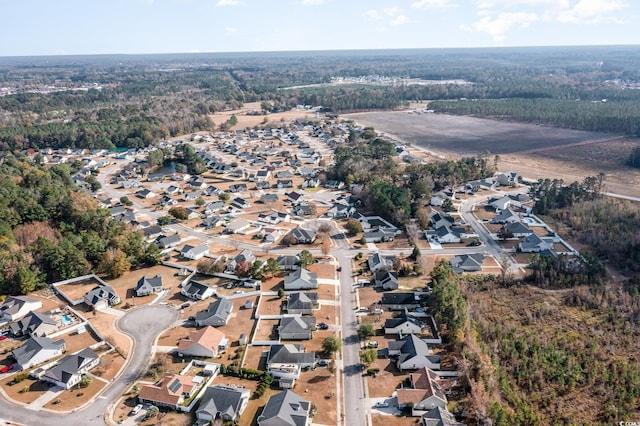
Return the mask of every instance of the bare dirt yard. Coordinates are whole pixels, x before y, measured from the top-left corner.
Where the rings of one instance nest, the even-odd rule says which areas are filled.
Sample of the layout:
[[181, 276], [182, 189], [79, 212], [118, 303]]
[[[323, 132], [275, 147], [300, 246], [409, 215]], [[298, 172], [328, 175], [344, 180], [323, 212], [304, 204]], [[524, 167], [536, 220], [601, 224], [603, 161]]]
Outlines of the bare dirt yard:
[[606, 190], [613, 193], [636, 197], [640, 196], [640, 172], [623, 165], [636, 142], [618, 135], [572, 130], [486, 119], [440, 114], [410, 114], [405, 111], [389, 111], [348, 114], [341, 117], [353, 120], [364, 126], [370, 126], [394, 139], [413, 145], [431, 152], [434, 158], [445, 159], [480, 154], [487, 151], [500, 156], [499, 169], [503, 171], [515, 171], [526, 178], [560, 178], [570, 182], [603, 172], [606, 176]]
[[312, 118], [315, 117], [315, 112], [306, 110], [293, 110], [277, 113], [273, 113], [265, 115], [247, 115], [249, 114], [261, 112], [260, 102], [245, 103], [243, 108], [235, 110], [219, 112], [209, 116], [216, 124], [220, 124], [230, 119], [231, 115], [235, 115], [237, 119], [237, 124], [231, 129], [237, 129], [250, 128], [267, 122], [276, 123], [283, 121], [292, 121], [296, 119]]

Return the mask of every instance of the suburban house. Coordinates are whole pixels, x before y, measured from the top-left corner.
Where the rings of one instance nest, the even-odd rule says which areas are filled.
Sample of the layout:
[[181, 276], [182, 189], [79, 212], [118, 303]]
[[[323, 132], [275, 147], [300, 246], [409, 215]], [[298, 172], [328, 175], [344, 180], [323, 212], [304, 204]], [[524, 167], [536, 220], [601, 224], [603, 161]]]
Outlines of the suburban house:
[[188, 283], [183, 286], [181, 290], [181, 294], [191, 299], [198, 300], [204, 300], [210, 297], [215, 294], [215, 289], [207, 285], [191, 279]]
[[95, 310], [102, 310], [114, 305], [120, 304], [121, 300], [120, 298], [112, 287], [107, 285], [103, 285], [95, 287], [84, 295], [83, 299], [86, 304]]
[[262, 228], [256, 235], [257, 237], [262, 239], [264, 243], [274, 243], [279, 239], [282, 234], [282, 233], [279, 229], [271, 228]]
[[312, 315], [314, 309], [319, 308], [318, 297], [318, 293], [312, 292], [292, 292], [287, 297], [286, 310], [288, 314]]
[[82, 375], [88, 372], [99, 364], [99, 356], [90, 348], [86, 348], [76, 354], [64, 356], [53, 368], [46, 371], [40, 378], [42, 380], [65, 389], [70, 389], [81, 381]]
[[261, 169], [256, 172], [254, 179], [257, 182], [263, 182], [270, 178], [271, 174], [269, 170], [267, 169]]
[[504, 225], [502, 230], [503, 234], [507, 237], [521, 238], [526, 237], [534, 233], [534, 232], [527, 224], [520, 222], [511, 222]]
[[506, 209], [499, 212], [495, 217], [490, 220], [490, 223], [497, 224], [505, 224], [515, 222], [519, 222], [522, 220], [518, 214], [509, 209]]
[[518, 246], [521, 252], [527, 253], [540, 252], [546, 250], [552, 250], [554, 242], [554, 237], [548, 237], [542, 238], [534, 234], [532, 234], [526, 237], [525, 237], [524, 241], [520, 242]]
[[316, 232], [302, 228], [298, 226], [291, 231], [288, 235], [291, 235], [294, 244], [310, 244], [314, 242], [316, 238]]
[[381, 305], [388, 310], [414, 310], [420, 307], [420, 298], [418, 294], [410, 292], [408, 293], [382, 293]]
[[65, 342], [63, 339], [54, 342], [48, 337], [31, 336], [23, 345], [12, 351], [11, 355], [22, 370], [26, 370], [36, 365], [43, 363], [63, 354], [66, 349]]
[[299, 264], [300, 260], [299, 256], [295, 255], [282, 255], [277, 258], [277, 260], [280, 270], [286, 271], [299, 269], [300, 268]]
[[194, 192], [185, 193], [183, 196], [183, 200], [186, 201], [194, 201], [201, 197], [201, 192], [199, 191], [192, 191]]
[[249, 207], [252, 206], [250, 202], [242, 198], [238, 197], [236, 197], [231, 201], [231, 205], [240, 209], [244, 209]]
[[448, 215], [444, 215], [440, 213], [434, 213], [430, 218], [430, 224], [433, 229], [436, 229], [442, 227], [451, 227], [455, 221], [453, 217]]
[[216, 420], [221, 420], [224, 422], [237, 422], [248, 404], [250, 393], [249, 389], [233, 385], [216, 384], [207, 388], [202, 397], [198, 408], [196, 412], [196, 416], [199, 422], [207, 422], [212, 423]]
[[179, 342], [177, 351], [179, 356], [186, 356], [212, 358], [216, 357], [229, 346], [229, 341], [222, 332], [211, 326], [207, 326], [199, 330], [191, 332], [189, 336]]
[[382, 256], [378, 251], [374, 253], [369, 255], [367, 261], [368, 266], [369, 270], [373, 273], [383, 270], [387, 270], [391, 267], [391, 263], [386, 257]]
[[247, 229], [251, 226], [251, 223], [247, 220], [243, 218], [237, 218], [229, 222], [226, 226], [226, 231], [233, 234], [240, 233]]
[[207, 215], [217, 212], [223, 209], [225, 205], [223, 201], [213, 201], [206, 204], [205, 207], [204, 213]]
[[315, 209], [317, 208], [313, 205], [301, 203], [297, 203], [292, 210], [292, 214], [296, 216], [308, 216], [314, 214]]
[[290, 222], [290, 214], [275, 211], [270, 213], [261, 213], [257, 216], [259, 221], [271, 224], [277, 224], [281, 222]]
[[455, 273], [474, 272], [481, 271], [485, 256], [479, 253], [477, 254], [469, 254], [457, 255], [450, 259], [450, 263]]
[[293, 181], [290, 179], [278, 179], [276, 183], [277, 188], [292, 188], [293, 186]]
[[8, 296], [0, 307], [0, 318], [4, 318], [8, 321], [14, 321], [23, 317], [32, 311], [42, 308], [42, 302], [34, 298], [23, 296]]
[[37, 312], [31, 312], [24, 317], [16, 321], [9, 324], [9, 328], [14, 336], [37, 336], [42, 337], [54, 333], [58, 330], [58, 326], [55, 320], [50, 315]]
[[288, 389], [278, 394], [272, 395], [269, 399], [257, 421], [259, 426], [308, 426], [311, 422], [309, 416], [309, 412], [311, 407], [311, 403], [301, 398], [293, 392]]
[[198, 387], [197, 379], [202, 379], [201, 377], [185, 376], [175, 374], [165, 375], [159, 384], [144, 385], [140, 390], [138, 396], [138, 401], [143, 404], [148, 403], [160, 407], [165, 407], [173, 409], [177, 409], [185, 400], [191, 398]]
[[284, 282], [284, 291], [314, 289], [318, 288], [318, 282], [316, 273], [312, 273], [303, 268], [301, 268], [291, 272], [285, 277]]
[[363, 232], [363, 237], [367, 243], [377, 243], [389, 241], [393, 241], [396, 235], [396, 231], [384, 228], [377, 228]]
[[146, 199], [152, 198], [157, 196], [157, 194], [148, 189], [142, 189], [136, 192], [136, 196], [139, 198]]
[[182, 192], [181, 188], [175, 185], [171, 185], [163, 192], [168, 195], [176, 195]]
[[261, 195], [260, 200], [261, 203], [266, 204], [271, 204], [276, 203], [279, 199], [278, 194], [276, 193], [268, 193]]
[[179, 235], [177, 233], [170, 236], [166, 236], [159, 239], [158, 242], [159, 246], [164, 249], [170, 248], [175, 246], [180, 243], [181, 239]]
[[388, 354], [392, 357], [397, 357], [396, 365], [401, 372], [405, 370], [413, 370], [420, 369], [425, 367], [436, 370], [440, 370], [440, 356], [431, 355], [431, 351], [426, 343], [412, 333], [401, 340], [396, 342], [390, 342], [388, 346]]
[[208, 326], [212, 326], [216, 327], [226, 325], [233, 309], [233, 305], [227, 298], [220, 298], [215, 301], [210, 303], [206, 310], [196, 313], [196, 317], [195, 322], [197, 327]]
[[158, 275], [151, 278], [144, 276], [138, 281], [134, 290], [138, 297], [149, 295], [159, 292], [163, 291], [163, 283], [162, 276]]
[[399, 316], [385, 320], [384, 329], [385, 334], [404, 336], [411, 334], [420, 334], [422, 331], [423, 323], [414, 317], [409, 315], [405, 311]]
[[334, 203], [332, 207], [327, 211], [326, 216], [334, 218], [348, 218], [352, 216], [356, 211], [354, 207], [346, 204], [338, 203]]
[[513, 202], [513, 201], [510, 197], [506, 195], [498, 199], [492, 199], [486, 204], [491, 208], [493, 208], [496, 212], [500, 212], [506, 210], [510, 207]]
[[162, 228], [158, 225], [152, 225], [154, 226], [149, 226], [145, 227], [141, 230], [145, 239], [152, 239], [156, 238], [160, 235], [162, 234]]
[[316, 326], [316, 317], [304, 317], [296, 316], [294, 317], [282, 317], [278, 329], [279, 336], [281, 340], [307, 340], [312, 338], [312, 333]]
[[188, 216], [186, 217], [189, 219], [195, 219], [200, 218], [203, 216], [202, 215], [198, 209], [199, 208], [192, 207], [188, 207], [184, 210], [186, 210]]
[[384, 270], [380, 270], [375, 272], [374, 279], [374, 285], [376, 289], [380, 290], [393, 290], [398, 289], [399, 285], [397, 273]]
[[210, 196], [212, 196], [219, 195], [222, 191], [218, 188], [212, 185], [209, 185], [204, 191], [205, 195]]
[[453, 228], [445, 226], [440, 227], [433, 230], [427, 230], [425, 235], [428, 240], [432, 240], [442, 244], [447, 243], [460, 243], [461, 239], [461, 235], [457, 232], [455, 232]]
[[421, 426], [464, 426], [463, 423], [457, 422], [454, 416], [445, 408], [437, 406], [435, 408], [422, 415], [421, 422]]
[[231, 274], [235, 273], [237, 265], [243, 263], [253, 263], [256, 259], [251, 250], [247, 249], [244, 249], [233, 258], [228, 264], [225, 270], [226, 273], [231, 273]]
[[341, 181], [329, 180], [324, 183], [325, 188], [332, 190], [339, 190], [343, 189], [345, 184]]
[[285, 201], [288, 201], [292, 203], [297, 203], [301, 202], [304, 198], [304, 194], [292, 191], [293, 192], [285, 193], [286, 199], [285, 197]]
[[228, 191], [232, 193], [237, 193], [242, 192], [247, 190], [247, 185], [243, 183], [239, 184], [233, 184], [229, 187]]
[[187, 244], [182, 248], [181, 252], [181, 256], [187, 259], [196, 260], [200, 259], [204, 256], [209, 254], [209, 248], [208, 244], [204, 243], [197, 246], [192, 246]]
[[304, 352], [304, 344], [277, 344], [271, 345], [267, 359], [267, 371], [276, 377], [288, 379], [295, 379], [299, 377], [300, 371], [304, 368], [312, 368], [315, 364], [315, 352]]
[[264, 190], [269, 189], [271, 188], [271, 184], [267, 181], [263, 181], [261, 182], [256, 182], [255, 186], [256, 190]]
[[412, 416], [420, 416], [426, 412], [438, 407], [446, 409], [447, 403], [447, 399], [438, 382], [438, 375], [430, 369], [425, 367], [413, 373], [409, 373], [409, 386], [406, 388], [398, 389], [397, 393], [398, 407], [401, 409], [407, 406], [412, 406]]

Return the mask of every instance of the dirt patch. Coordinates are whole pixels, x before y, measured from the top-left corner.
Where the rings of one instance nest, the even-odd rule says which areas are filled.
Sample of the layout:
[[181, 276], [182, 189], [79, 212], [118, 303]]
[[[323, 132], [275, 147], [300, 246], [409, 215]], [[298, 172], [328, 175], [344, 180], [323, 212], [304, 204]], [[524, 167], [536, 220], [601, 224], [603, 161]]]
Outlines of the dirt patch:
[[110, 380], [114, 378], [120, 370], [124, 364], [125, 360], [121, 355], [114, 351], [100, 356], [100, 361], [98, 365], [90, 372], [97, 376], [106, 380]]
[[372, 417], [372, 422], [373, 426], [407, 426], [421, 424], [420, 418], [412, 417], [398, 417], [389, 415], [373, 414]]
[[259, 309], [258, 310], [258, 314], [263, 315], [276, 315], [281, 313], [281, 308], [283, 303], [287, 299], [284, 297], [262, 295], [260, 301]]
[[114, 326], [115, 317], [106, 313], [93, 311], [87, 318], [93, 327], [102, 335], [105, 340], [109, 341], [126, 353], [128, 353], [130, 348], [131, 342], [127, 336], [119, 332]]
[[[134, 289], [138, 281], [145, 276], [150, 278], [158, 275], [162, 276], [163, 283], [163, 287], [173, 289], [177, 288], [184, 278], [176, 275], [180, 270], [159, 265], [149, 268], [144, 268], [128, 272], [118, 279], [108, 281], [109, 285], [112, 286], [121, 299], [128, 302], [133, 305], [145, 304], [154, 300], [156, 296], [139, 297], [135, 297]], [[122, 308], [126, 302], [115, 307]]]
[[267, 354], [269, 350], [269, 346], [248, 346], [246, 349], [246, 353], [245, 360], [243, 366], [245, 367], [263, 371], [266, 370], [266, 364]]
[[49, 385], [50, 384], [29, 378], [19, 383], [12, 385], [8, 384], [13, 380], [13, 376], [12, 376], [0, 382], [0, 385], [7, 394], [10, 399], [27, 404], [34, 401], [49, 390]]
[[[408, 374], [404, 374], [399, 371], [394, 363], [388, 359], [380, 358], [368, 367], [370, 368], [379, 368], [379, 371], [376, 377], [369, 376], [367, 380], [370, 397], [390, 397], [393, 393], [408, 376]], [[380, 347], [387, 344], [385, 343], [379, 342]]]
[[316, 263], [311, 265], [306, 268], [311, 272], [317, 274], [318, 279], [335, 279], [336, 275], [336, 270], [334, 266], [330, 264]]
[[67, 411], [77, 407], [85, 403], [92, 398], [106, 386], [106, 383], [100, 380], [95, 379], [85, 388], [79, 389], [75, 388], [61, 392], [58, 396], [51, 401], [45, 404], [44, 408], [50, 409], [56, 411]]
[[335, 395], [336, 389], [336, 376], [327, 368], [319, 368], [315, 370], [301, 373], [300, 377], [296, 382], [294, 390], [298, 395], [304, 399], [310, 400], [317, 408], [317, 414], [313, 419], [314, 423], [329, 425], [337, 424], [337, 404], [340, 403]]
[[83, 299], [84, 294], [91, 290], [95, 287], [101, 285], [98, 281], [92, 278], [87, 279], [69, 284], [67, 284], [56, 287], [57, 291], [64, 294], [66, 298], [72, 301], [79, 300]]
[[55, 339], [56, 340], [60, 338], [64, 339], [67, 353], [74, 353], [81, 350], [86, 348], [89, 346], [99, 342], [100, 340], [89, 328], [86, 332], [79, 334], [75, 331], [71, 333], [60, 336]]
[[[306, 110], [293, 110], [276, 113], [272, 113], [264, 115], [261, 114], [260, 102], [253, 102], [244, 104], [243, 108], [229, 111], [218, 112], [209, 116], [214, 123], [219, 124], [228, 121], [233, 114], [237, 119], [237, 123], [232, 129], [252, 128], [255, 126], [266, 123], [277, 123], [278, 126], [283, 122], [290, 122], [299, 119], [310, 119], [315, 117], [315, 112]], [[252, 113], [257, 115], [247, 115]]]
[[254, 340], [258, 341], [273, 340], [278, 340], [278, 336], [277, 327], [279, 326], [280, 320], [272, 319], [261, 319], [258, 328], [255, 334]]

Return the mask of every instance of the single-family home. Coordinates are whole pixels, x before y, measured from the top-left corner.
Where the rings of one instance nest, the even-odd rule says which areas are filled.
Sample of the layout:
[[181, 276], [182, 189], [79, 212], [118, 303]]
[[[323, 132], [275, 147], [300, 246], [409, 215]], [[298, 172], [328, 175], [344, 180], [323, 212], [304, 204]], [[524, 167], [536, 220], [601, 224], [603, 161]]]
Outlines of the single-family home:
[[264, 181], [260, 182], [256, 182], [255, 186], [256, 190], [266, 190], [271, 188], [273, 186], [267, 181]]
[[226, 350], [229, 345], [229, 341], [222, 332], [211, 326], [207, 326], [201, 329], [191, 332], [188, 337], [179, 341], [177, 351], [179, 356], [186, 356], [212, 358], [217, 357], [222, 352]]
[[532, 234], [526, 237], [525, 237], [524, 241], [520, 242], [518, 246], [521, 252], [525, 253], [529, 253], [540, 252], [544, 250], [552, 250], [554, 242], [554, 237], [546, 237], [542, 238], [535, 234]]
[[266, 193], [262, 195], [261, 194], [260, 201], [264, 204], [272, 204], [277, 202], [279, 198], [277, 193]]
[[208, 326], [212, 326], [217, 327], [227, 325], [233, 309], [233, 305], [227, 298], [218, 298], [217, 300], [209, 304], [206, 310], [196, 313], [195, 318], [195, 322], [197, 327]]
[[433, 229], [437, 229], [441, 227], [451, 227], [455, 221], [453, 217], [448, 215], [444, 215], [440, 213], [434, 213], [430, 218], [430, 224]]
[[201, 192], [197, 191], [192, 191], [194, 192], [185, 193], [183, 196], [184, 201], [194, 201], [201, 197]]
[[278, 179], [276, 183], [276, 187], [279, 188], [292, 188], [293, 186], [293, 180], [289, 179]]
[[289, 232], [290, 238], [293, 244], [310, 244], [314, 242], [316, 238], [316, 234], [314, 231], [303, 228], [299, 226]]
[[420, 298], [418, 293], [414, 293], [410, 292], [406, 293], [387, 292], [382, 294], [381, 305], [388, 310], [405, 310], [403, 309], [414, 310], [420, 307]]
[[84, 295], [83, 299], [86, 304], [97, 311], [105, 309], [111, 306], [119, 304], [122, 300], [120, 298], [112, 287], [107, 285], [101, 285], [95, 287]]
[[380, 270], [374, 273], [374, 287], [379, 290], [394, 290], [398, 289], [399, 285], [397, 273], [384, 270]]
[[317, 178], [308, 178], [303, 181], [302, 186], [303, 189], [313, 188], [317, 188], [320, 184], [320, 180]]
[[516, 172], [509, 172], [507, 173], [501, 173], [496, 176], [496, 181], [499, 186], [514, 186], [518, 182], [519, 176]]
[[495, 217], [490, 220], [490, 223], [495, 224], [504, 224], [517, 222], [521, 222], [521, 217], [517, 214], [511, 210], [507, 208], [508, 209], [501, 210]]
[[506, 195], [502, 197], [497, 199], [490, 199], [487, 205], [491, 208], [493, 208], [496, 212], [500, 212], [508, 209], [513, 202], [513, 201], [510, 197]]
[[50, 315], [33, 311], [22, 318], [9, 324], [9, 329], [14, 336], [38, 336], [40, 337], [49, 335], [58, 331], [58, 324]]
[[182, 192], [181, 188], [175, 185], [171, 185], [164, 191], [166, 195], [176, 195]]
[[179, 202], [178, 201], [166, 195], [164, 195], [158, 200], [158, 204], [164, 207], [165, 206], [172, 206], [177, 204]]
[[83, 375], [87, 373], [99, 364], [99, 356], [90, 348], [86, 348], [75, 354], [64, 356], [53, 368], [46, 371], [40, 378], [42, 380], [65, 389], [70, 389], [81, 381]]
[[258, 426], [308, 426], [311, 421], [309, 417], [309, 413], [311, 408], [311, 403], [303, 399], [290, 390], [286, 390], [282, 392], [271, 396], [257, 420]]
[[391, 267], [391, 263], [388, 258], [387, 258], [376, 251], [368, 256], [367, 261], [368, 266], [369, 270], [373, 273], [383, 270], [387, 270]]
[[239, 183], [241, 184], [233, 184], [229, 187], [228, 191], [232, 193], [237, 193], [242, 192], [247, 190], [247, 185], [243, 183]]
[[190, 187], [197, 190], [202, 190], [206, 188], [207, 186], [207, 184], [202, 179], [198, 178], [193, 178], [189, 183]]
[[165, 249], [173, 247], [180, 243], [181, 239], [179, 235], [177, 233], [170, 236], [166, 236], [159, 239], [158, 241], [158, 245], [163, 249]]
[[300, 257], [297, 255], [282, 255], [277, 258], [278, 263], [280, 270], [285, 271], [295, 270], [300, 268]]
[[530, 229], [528, 225], [522, 222], [512, 222], [504, 225], [502, 231], [504, 235], [508, 237], [521, 238], [528, 236], [535, 232], [531, 229]]
[[286, 193], [285, 194], [285, 201], [287, 201], [295, 204], [296, 203], [301, 203], [304, 198], [304, 194], [299, 193], [294, 191]]
[[14, 321], [23, 317], [32, 311], [42, 308], [42, 303], [40, 300], [26, 296], [8, 296], [0, 307], [0, 318], [3, 318], [8, 321]]
[[194, 219], [200, 218], [202, 217], [202, 213], [199, 211], [197, 207], [188, 207], [185, 209], [187, 213], [187, 217], [189, 220]]
[[447, 399], [438, 381], [439, 379], [437, 374], [428, 368], [424, 367], [413, 373], [409, 373], [409, 386], [397, 390], [397, 395], [398, 407], [401, 409], [408, 406], [412, 407], [412, 416], [420, 416], [426, 412], [434, 409], [438, 407], [446, 410], [447, 403]]
[[318, 293], [314, 292], [292, 292], [287, 297], [286, 310], [288, 314], [312, 315], [314, 309], [319, 308]]
[[356, 211], [354, 207], [346, 204], [338, 203], [334, 203], [332, 207], [326, 212], [326, 217], [339, 218], [348, 218], [352, 216]]
[[278, 329], [279, 336], [281, 340], [307, 340], [312, 338], [312, 333], [316, 326], [316, 317], [307, 317], [295, 316], [293, 317], [282, 317]]
[[333, 180], [329, 180], [324, 183], [325, 188], [332, 190], [340, 190], [344, 188], [344, 182], [340, 181]]
[[163, 281], [162, 276], [158, 275], [152, 277], [148, 277], [145, 275], [139, 279], [134, 290], [138, 297], [149, 295], [159, 292], [163, 291]]
[[194, 246], [186, 244], [181, 251], [181, 256], [187, 259], [197, 260], [209, 254], [209, 248], [208, 244], [204, 243], [197, 246]]
[[177, 409], [185, 400], [192, 397], [198, 388], [198, 383], [203, 377], [172, 374], [164, 376], [159, 384], [148, 384], [141, 387], [138, 396], [138, 401], [143, 404], [147, 403], [160, 407], [165, 407], [173, 409]]
[[435, 241], [442, 244], [449, 243], [460, 243], [461, 239], [461, 235], [455, 231], [453, 227], [442, 226], [434, 230], [428, 230], [426, 235], [428, 239]]
[[240, 234], [251, 226], [251, 222], [246, 219], [242, 218], [237, 218], [229, 222], [226, 226], [226, 232], [233, 234]]
[[315, 213], [317, 209], [315, 205], [308, 204], [304, 203], [300, 203], [296, 205], [295, 205], [292, 210], [292, 214], [296, 216], [309, 216], [315, 214]]
[[157, 194], [148, 189], [144, 188], [146, 189], [142, 189], [136, 192], [136, 196], [139, 198], [145, 199], [149, 199], [154, 197], [158, 195]]
[[22, 370], [26, 370], [35, 365], [43, 363], [63, 354], [66, 349], [64, 338], [54, 342], [50, 337], [31, 336], [23, 345], [12, 351], [11, 355]]
[[162, 234], [162, 228], [158, 225], [152, 225], [154, 226], [150, 226], [144, 227], [141, 231], [145, 239], [154, 239], [158, 237], [158, 236]]
[[281, 179], [288, 179], [293, 177], [294, 175], [294, 173], [290, 170], [281, 170], [275, 173], [276, 178]]
[[431, 355], [431, 351], [425, 342], [412, 333], [401, 340], [396, 342], [390, 342], [388, 346], [388, 352], [390, 357], [397, 357], [396, 365], [401, 372], [407, 370], [417, 370], [425, 367], [436, 370], [440, 369], [440, 356]]
[[318, 287], [317, 273], [312, 273], [307, 270], [303, 268], [301, 268], [291, 272], [285, 277], [284, 282], [284, 288], [286, 291], [297, 290], [303, 290], [319, 288]]
[[256, 172], [254, 179], [258, 182], [263, 182], [270, 178], [271, 174], [269, 170], [267, 169], [261, 169]]
[[480, 253], [475, 254], [469, 254], [457, 255], [450, 259], [450, 263], [455, 273], [472, 272], [476, 272], [482, 270], [482, 265], [484, 261], [485, 256]]
[[206, 229], [212, 229], [219, 226], [222, 226], [224, 222], [223, 218], [219, 216], [209, 216], [202, 220], [202, 226]]
[[245, 199], [238, 197], [237, 197], [232, 200], [231, 204], [236, 207], [240, 209], [244, 209], [250, 207], [251, 203]]
[[217, 384], [207, 388], [202, 396], [198, 409], [196, 411], [196, 417], [200, 423], [212, 424], [216, 420], [221, 420], [224, 422], [237, 422], [248, 404], [250, 394], [250, 390], [246, 388], [234, 385], [229, 385]]
[[223, 209], [225, 205], [224, 201], [218, 200], [220, 201], [213, 201], [206, 204], [205, 207], [204, 213], [207, 215], [217, 212]]
[[226, 268], [225, 272], [230, 273], [235, 273], [237, 265], [241, 263], [253, 263], [256, 259], [252, 251], [248, 249], [244, 249], [239, 253], [231, 259]]
[[196, 300], [204, 300], [210, 297], [215, 294], [215, 289], [207, 285], [191, 279], [188, 283], [183, 286], [181, 290], [181, 294], [191, 299]]
[[408, 314], [405, 311], [396, 317], [387, 319], [384, 324], [384, 328], [385, 334], [404, 336], [411, 334], [421, 334], [424, 324], [416, 318]]
[[289, 214], [281, 212], [275, 211], [270, 213], [260, 213], [258, 216], [258, 220], [265, 223], [276, 224], [283, 222], [289, 222], [290, 218]]
[[385, 228], [375, 228], [377, 229], [368, 230], [363, 233], [363, 237], [367, 243], [378, 243], [382, 242], [393, 241], [396, 235], [396, 230], [389, 229]]
[[209, 185], [204, 191], [205, 195], [210, 196], [212, 196], [219, 195], [222, 191], [218, 188], [212, 185]]
[[275, 344], [270, 347], [267, 358], [267, 371], [276, 377], [294, 379], [298, 378], [300, 373], [303, 368], [312, 368], [315, 364], [315, 352], [305, 352], [304, 344]]
[[453, 414], [449, 412], [446, 408], [442, 408], [438, 406], [437, 407], [429, 411], [422, 415], [420, 426], [464, 426], [464, 423], [457, 422]]

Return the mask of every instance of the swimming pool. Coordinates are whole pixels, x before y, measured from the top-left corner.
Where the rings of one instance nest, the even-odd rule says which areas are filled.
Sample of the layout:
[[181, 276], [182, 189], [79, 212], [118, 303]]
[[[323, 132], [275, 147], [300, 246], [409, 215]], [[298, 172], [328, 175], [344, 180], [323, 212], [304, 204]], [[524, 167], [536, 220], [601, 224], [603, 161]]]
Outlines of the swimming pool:
[[534, 224], [537, 222], [532, 218], [528, 217], [524, 217], [523, 220], [525, 222], [529, 224]]
[[60, 318], [61, 322], [65, 325], [68, 325], [73, 323], [73, 319], [68, 315], [67, 314], [63, 314]]

